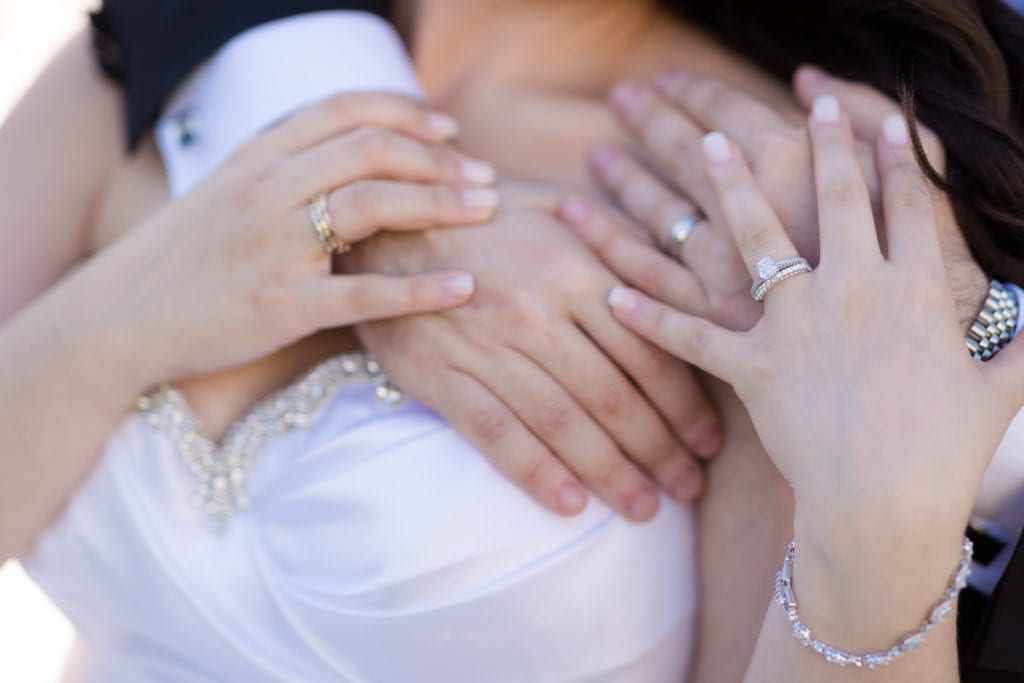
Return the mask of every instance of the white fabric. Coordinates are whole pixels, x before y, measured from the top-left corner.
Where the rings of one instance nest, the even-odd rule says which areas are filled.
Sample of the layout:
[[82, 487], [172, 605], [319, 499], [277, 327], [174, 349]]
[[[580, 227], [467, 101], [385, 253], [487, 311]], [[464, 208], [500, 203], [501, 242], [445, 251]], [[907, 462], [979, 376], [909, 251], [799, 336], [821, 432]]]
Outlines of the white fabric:
[[[24, 565], [81, 631], [86, 683], [318, 681], [493, 683], [592, 681], [653, 683], [682, 681], [689, 665], [697, 609], [694, 513], [665, 500], [658, 518], [646, 525], [629, 525], [596, 500], [578, 518], [562, 519], [548, 513], [500, 476], [485, 459], [434, 415], [416, 404], [394, 411], [375, 404], [372, 387], [357, 384], [335, 395], [311, 430], [270, 440], [248, 474], [254, 508], [232, 519], [224, 536], [211, 535], [201, 514], [187, 505], [193, 482], [170, 442], [134, 415], [112, 437], [95, 473]], [[340, 90], [389, 87], [402, 90], [411, 71], [392, 34], [374, 45], [362, 39], [387, 33], [347, 14], [343, 25], [311, 16], [281, 21], [238, 38], [183, 88], [169, 112], [196, 111], [201, 124], [193, 146], [161, 143], [175, 195], [196, 184], [247, 137], [305, 104]], [[323, 45], [359, 46], [359, 68], [350, 68], [343, 51], [324, 61]]]
[[[155, 128], [155, 138], [165, 162], [171, 196], [184, 194], [220, 165], [245, 141], [288, 115], [339, 92], [369, 90], [397, 92], [418, 99], [423, 95], [400, 38], [387, 20], [365, 12], [331, 11], [298, 15], [255, 27], [234, 38], [179, 88]], [[179, 134], [180, 120], [187, 113], [194, 123], [195, 142], [183, 146]]]
[[403, 681], [473, 682], [596, 681], [677, 683], [686, 677], [696, 612], [694, 516], [666, 500], [657, 519], [645, 525], [630, 525], [595, 500], [579, 518], [557, 519], [508, 483], [476, 452], [433, 414], [413, 404], [396, 411], [375, 404], [372, 387], [365, 384], [342, 388], [310, 430], [270, 440], [249, 474], [254, 507], [231, 520], [224, 535], [211, 534], [206, 518], [187, 503], [194, 481], [169, 441], [133, 415], [112, 438], [95, 474], [25, 563], [28, 571], [74, 622], [86, 644], [86, 683], [218, 681]]

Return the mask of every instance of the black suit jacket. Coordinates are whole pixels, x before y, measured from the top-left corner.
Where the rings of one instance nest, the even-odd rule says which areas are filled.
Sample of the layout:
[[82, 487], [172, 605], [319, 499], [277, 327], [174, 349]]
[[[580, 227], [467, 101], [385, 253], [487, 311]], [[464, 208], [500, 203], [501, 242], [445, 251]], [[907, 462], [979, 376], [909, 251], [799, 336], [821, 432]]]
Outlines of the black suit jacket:
[[[978, 623], [960, 633], [962, 671], [961, 680], [965, 683], [1024, 683], [1024, 537], [1017, 547], [1004, 575], [991, 599], [980, 614]], [[969, 609], [965, 609], [963, 617], [970, 618]]]

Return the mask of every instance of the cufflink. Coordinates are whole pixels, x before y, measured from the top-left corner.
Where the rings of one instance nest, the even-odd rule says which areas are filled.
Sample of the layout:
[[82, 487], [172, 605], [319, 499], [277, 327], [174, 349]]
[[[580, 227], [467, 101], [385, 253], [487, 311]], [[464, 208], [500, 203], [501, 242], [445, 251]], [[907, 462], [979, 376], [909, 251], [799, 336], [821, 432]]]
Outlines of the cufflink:
[[185, 150], [198, 142], [202, 126], [200, 116], [192, 109], [186, 109], [168, 119], [165, 125], [164, 135], [169, 144]]

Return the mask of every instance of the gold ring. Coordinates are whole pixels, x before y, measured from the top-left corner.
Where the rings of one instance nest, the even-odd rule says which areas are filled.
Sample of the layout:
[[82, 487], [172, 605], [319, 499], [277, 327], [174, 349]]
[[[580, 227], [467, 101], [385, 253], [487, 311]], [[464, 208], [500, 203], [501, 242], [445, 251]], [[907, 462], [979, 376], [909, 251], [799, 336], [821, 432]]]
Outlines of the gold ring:
[[338, 238], [333, 226], [333, 221], [329, 213], [326, 193], [318, 193], [312, 197], [309, 208], [310, 218], [318, 240], [327, 252], [332, 255], [340, 255], [351, 251], [351, 246]]

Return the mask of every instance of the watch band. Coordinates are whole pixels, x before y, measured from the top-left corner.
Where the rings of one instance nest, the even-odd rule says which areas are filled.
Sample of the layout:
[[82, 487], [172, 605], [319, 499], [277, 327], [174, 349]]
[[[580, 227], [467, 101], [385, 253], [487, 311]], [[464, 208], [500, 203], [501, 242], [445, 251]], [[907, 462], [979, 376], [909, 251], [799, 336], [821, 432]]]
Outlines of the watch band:
[[988, 361], [1011, 342], [1016, 331], [1020, 311], [1016, 293], [1001, 282], [993, 280], [990, 284], [989, 292], [982, 309], [965, 336], [966, 345], [974, 360]]

